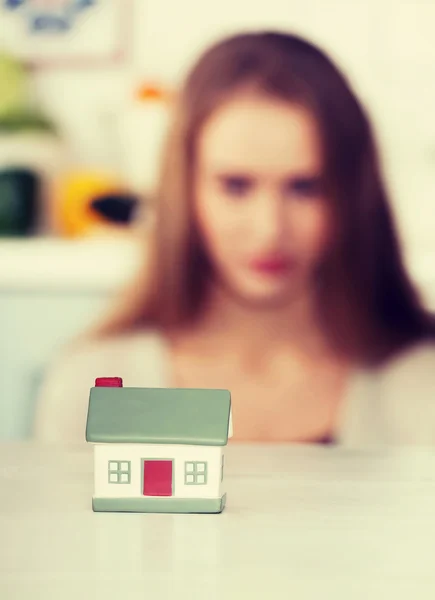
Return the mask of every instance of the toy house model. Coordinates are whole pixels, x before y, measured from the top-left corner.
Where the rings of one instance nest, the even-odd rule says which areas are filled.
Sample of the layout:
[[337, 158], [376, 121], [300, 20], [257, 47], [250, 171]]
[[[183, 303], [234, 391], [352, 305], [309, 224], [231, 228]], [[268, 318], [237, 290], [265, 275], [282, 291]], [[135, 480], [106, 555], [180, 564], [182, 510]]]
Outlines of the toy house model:
[[213, 513], [220, 513], [224, 509], [226, 498], [224, 475], [225, 448], [232, 433], [231, 402], [230, 392], [225, 390], [179, 389], [124, 387], [121, 378], [98, 378], [90, 392], [86, 429], [86, 441], [94, 443], [94, 490], [92, 505], [94, 511], [130, 512]]

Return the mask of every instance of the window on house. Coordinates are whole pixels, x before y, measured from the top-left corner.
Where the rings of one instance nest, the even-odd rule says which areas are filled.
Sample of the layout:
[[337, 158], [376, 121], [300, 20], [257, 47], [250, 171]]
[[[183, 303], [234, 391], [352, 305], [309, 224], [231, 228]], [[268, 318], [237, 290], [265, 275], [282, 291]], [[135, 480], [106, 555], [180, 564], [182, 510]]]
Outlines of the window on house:
[[203, 485], [207, 484], [207, 462], [185, 462], [185, 485]]
[[131, 481], [131, 461], [109, 461], [109, 465], [108, 478], [109, 483], [122, 484], [129, 484]]

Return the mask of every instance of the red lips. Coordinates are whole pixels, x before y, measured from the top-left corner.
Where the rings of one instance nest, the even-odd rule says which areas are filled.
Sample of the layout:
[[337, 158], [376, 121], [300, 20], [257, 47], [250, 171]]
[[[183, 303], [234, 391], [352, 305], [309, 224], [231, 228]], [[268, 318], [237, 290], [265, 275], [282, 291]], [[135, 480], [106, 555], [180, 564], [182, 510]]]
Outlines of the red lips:
[[296, 264], [294, 260], [287, 257], [269, 256], [271, 257], [264, 257], [257, 259], [253, 260], [250, 264], [251, 268], [256, 271], [260, 273], [269, 274], [283, 274], [287, 273], [294, 268]]

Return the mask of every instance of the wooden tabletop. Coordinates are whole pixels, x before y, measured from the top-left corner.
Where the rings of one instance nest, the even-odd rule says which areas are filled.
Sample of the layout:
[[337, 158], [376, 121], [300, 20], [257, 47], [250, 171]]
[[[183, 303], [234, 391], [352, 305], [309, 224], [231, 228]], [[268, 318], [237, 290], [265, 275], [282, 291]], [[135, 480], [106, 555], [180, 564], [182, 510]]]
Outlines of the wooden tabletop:
[[64, 447], [34, 445], [30, 443], [0, 444], [0, 598], [5, 600], [150, 599], [212, 600], [279, 599], [371, 600], [434, 599], [435, 590], [435, 453], [433, 449], [360, 452], [327, 447], [230, 445], [226, 461], [228, 498], [225, 512], [219, 515], [197, 515], [92, 513], [93, 465], [92, 448], [87, 445]]

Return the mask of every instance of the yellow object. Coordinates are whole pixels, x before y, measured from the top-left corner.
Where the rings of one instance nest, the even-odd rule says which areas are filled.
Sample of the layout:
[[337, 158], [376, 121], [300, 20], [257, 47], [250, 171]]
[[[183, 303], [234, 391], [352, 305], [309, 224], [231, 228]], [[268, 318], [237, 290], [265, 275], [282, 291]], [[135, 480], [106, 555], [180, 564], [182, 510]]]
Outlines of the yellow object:
[[171, 101], [173, 94], [169, 90], [164, 88], [157, 85], [148, 84], [144, 84], [139, 86], [135, 94], [135, 98], [140, 101], [145, 102], [154, 101], [166, 103]]
[[101, 195], [125, 192], [125, 185], [117, 178], [104, 173], [86, 172], [76, 172], [63, 177], [58, 183], [53, 206], [54, 227], [59, 234], [66, 237], [78, 237], [85, 236], [118, 230], [120, 227], [106, 221], [104, 217], [92, 209], [92, 202]]

